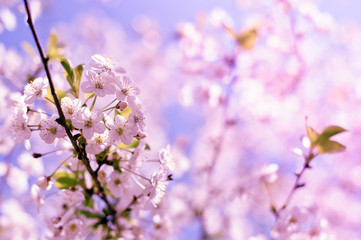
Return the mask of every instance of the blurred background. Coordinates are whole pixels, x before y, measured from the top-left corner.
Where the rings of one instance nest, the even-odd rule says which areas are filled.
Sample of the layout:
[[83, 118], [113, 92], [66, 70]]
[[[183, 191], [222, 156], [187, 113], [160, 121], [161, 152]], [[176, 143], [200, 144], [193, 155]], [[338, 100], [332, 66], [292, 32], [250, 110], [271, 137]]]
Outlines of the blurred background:
[[[51, 44], [51, 34], [55, 35], [57, 47], [75, 64], [89, 64], [92, 55], [96, 53], [112, 57], [123, 66], [139, 85], [147, 118], [148, 134], [147, 142], [156, 150], [170, 144], [177, 167], [162, 207], [169, 234], [165, 239], [240, 239], [253, 240], [276, 239], [361, 239], [360, 221], [361, 207], [361, 173], [358, 144], [360, 140], [361, 60], [360, 2], [356, 0], [287, 1], [283, 0], [201, 0], [195, 1], [139, 0], [127, 1], [97, 0], [49, 1], [33, 0], [31, 4], [37, 30], [44, 49]], [[16, 100], [9, 92], [21, 92], [29, 74], [35, 72], [39, 62], [36, 55], [33, 38], [25, 20], [22, 2], [15, 0], [0, 0], [1, 45], [0, 56], [2, 87], [0, 109], [3, 137], [10, 135], [5, 125], [10, 105]], [[304, 178], [307, 186], [296, 193], [291, 205], [305, 207], [311, 220], [303, 226], [300, 235], [276, 235], [281, 232], [270, 210], [271, 204], [280, 207], [295, 181], [294, 173], [304, 165], [302, 155], [307, 152], [305, 123], [320, 131], [330, 125], [340, 125], [349, 131], [336, 139], [348, 147], [345, 153], [319, 155]], [[7, 182], [1, 169], [2, 183], [2, 200], [27, 196], [31, 185], [41, 174], [48, 174], [61, 162], [61, 156], [56, 156], [57, 161], [42, 161], [43, 168], [23, 181], [28, 183], [20, 192], [15, 191], [17, 184]], [[23, 169], [19, 160], [24, 152], [30, 153], [43, 151], [42, 141], [35, 137], [31, 143], [31, 151], [27, 151], [23, 146], [0, 142], [1, 160]], [[64, 87], [61, 66], [53, 62], [52, 68], [58, 89]], [[26, 210], [35, 219], [33, 229], [39, 229], [34, 210]], [[29, 197], [18, 201], [29, 207]], [[7, 211], [1, 210], [4, 217]]]

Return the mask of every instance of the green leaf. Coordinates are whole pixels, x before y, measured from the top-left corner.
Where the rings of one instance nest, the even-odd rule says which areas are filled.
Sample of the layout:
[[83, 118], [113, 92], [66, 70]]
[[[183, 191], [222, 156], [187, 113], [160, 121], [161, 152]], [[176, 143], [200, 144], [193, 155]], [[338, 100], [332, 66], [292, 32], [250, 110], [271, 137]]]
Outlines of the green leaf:
[[21, 44], [21, 46], [28, 55], [33, 58], [36, 56], [37, 56], [35, 51], [34, 50], [34, 49], [31, 44], [25, 41], [24, 40]]
[[73, 90], [74, 92], [74, 71], [72, 67], [70, 62], [66, 59], [64, 58], [60, 58], [59, 61], [65, 70], [64, 75], [69, 83], [71, 87]]
[[125, 108], [125, 109], [121, 111], [115, 110], [115, 115], [119, 114], [119, 115], [123, 116], [127, 121], [129, 116], [132, 112], [132, 109], [129, 107]]
[[102, 218], [102, 217], [99, 213], [95, 213], [88, 211], [84, 210], [80, 210], [79, 213], [83, 214], [86, 218]]
[[330, 126], [326, 128], [325, 128], [321, 134], [320, 133], [320, 138], [328, 139], [333, 136], [337, 134], [341, 133], [345, 131], [347, 131], [347, 130], [341, 127], [337, 126]]
[[146, 144], [145, 146], [145, 150], [151, 150], [151, 149], [149, 145], [150, 144]]
[[327, 140], [320, 142], [317, 146], [317, 153], [320, 154], [330, 153], [341, 152], [345, 150], [346, 148], [345, 146], [335, 141]]
[[91, 197], [86, 197], [82, 204], [83, 204], [83, 206], [91, 208], [95, 207], [94, 206], [94, 201], [92, 197], [90, 196]]
[[78, 139], [79, 146], [80, 145], [86, 144], [86, 139], [82, 136], [81, 135]]
[[[60, 102], [61, 100], [61, 99], [68, 96], [68, 94], [66, 92], [59, 89], [55, 89], [57, 96]], [[54, 103], [54, 99], [51, 93], [50, 87], [49, 89], [48, 87], [47, 92], [46, 99], [51, 102]]]
[[133, 140], [133, 142], [131, 144], [127, 145], [126, 145], [122, 143], [118, 145], [120, 148], [136, 148], [139, 144], [139, 140]]
[[61, 170], [57, 170], [53, 175], [53, 176], [56, 180], [55, 185], [60, 189], [69, 189], [69, 187], [71, 187], [75, 186], [76, 180], [76, 175], [73, 173], [65, 170], [59, 169]]
[[48, 54], [47, 54], [49, 59], [55, 59], [62, 56], [59, 51], [61, 47], [58, 43], [58, 39], [55, 33], [53, 31], [50, 36], [50, 38], [48, 42]]
[[314, 147], [317, 143], [319, 136], [319, 134], [312, 128], [308, 126], [306, 126], [307, 134], [310, 141], [311, 142], [311, 146]]
[[110, 148], [110, 146], [108, 147], [103, 151], [95, 155], [97, 161], [104, 161], [105, 159], [105, 158], [109, 152]]
[[81, 80], [82, 74], [84, 69], [83, 64], [78, 65], [74, 70], [75, 74], [75, 82], [74, 86], [75, 90], [75, 97], [79, 98], [79, 91]]
[[86, 99], [83, 105], [84, 106], [86, 106], [87, 101], [94, 97], [95, 95], [95, 93], [86, 93], [84, 94]]

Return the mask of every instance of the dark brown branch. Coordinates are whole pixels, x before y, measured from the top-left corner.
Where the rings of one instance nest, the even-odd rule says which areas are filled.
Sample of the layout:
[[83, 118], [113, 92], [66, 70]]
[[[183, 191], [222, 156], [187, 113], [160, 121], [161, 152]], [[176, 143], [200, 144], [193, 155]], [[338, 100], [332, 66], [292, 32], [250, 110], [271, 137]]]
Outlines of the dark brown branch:
[[97, 178], [97, 174], [91, 168], [85, 149], [80, 147], [79, 146], [76, 141], [70, 130], [70, 127], [67, 125], [65, 117], [60, 105], [51, 76], [50, 71], [48, 65], [49, 58], [45, 57], [44, 53], [43, 51], [32, 20], [31, 14], [28, 2], [27, 0], [24, 0], [27, 15], [28, 15], [27, 23], [28, 23], [35, 41], [48, 79], [51, 92], [52, 96], [53, 96], [55, 105], [57, 109], [59, 116], [59, 123], [66, 129], [66, 133], [72, 144], [75, 150], [78, 154], [78, 158], [83, 162], [87, 170], [90, 174], [95, 184], [99, 191], [98, 195], [99, 195], [106, 204], [109, 210], [114, 213], [115, 211], [111, 204], [108, 201], [105, 194], [104, 195], [104, 190]]

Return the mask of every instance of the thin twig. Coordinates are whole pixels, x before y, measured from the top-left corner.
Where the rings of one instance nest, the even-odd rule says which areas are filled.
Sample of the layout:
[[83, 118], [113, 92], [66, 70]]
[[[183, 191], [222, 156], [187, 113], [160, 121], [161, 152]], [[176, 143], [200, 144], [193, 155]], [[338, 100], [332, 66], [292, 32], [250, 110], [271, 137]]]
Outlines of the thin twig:
[[99, 195], [106, 204], [108, 208], [111, 212], [115, 213], [113, 206], [109, 203], [104, 192], [104, 190], [97, 178], [97, 174], [92, 170], [86, 152], [84, 148], [79, 147], [77, 143], [70, 130], [70, 127], [67, 125], [65, 117], [60, 105], [51, 76], [50, 71], [48, 65], [49, 58], [45, 57], [38, 37], [34, 26], [28, 2], [27, 0], [24, 0], [26, 11], [28, 17], [27, 21], [31, 30], [39, 52], [49, 83], [50, 90], [54, 100], [54, 103], [57, 109], [59, 116], [59, 124], [65, 128], [66, 133], [70, 140], [74, 148], [78, 154], [78, 159], [83, 162], [87, 170], [90, 174], [95, 184], [99, 191]]

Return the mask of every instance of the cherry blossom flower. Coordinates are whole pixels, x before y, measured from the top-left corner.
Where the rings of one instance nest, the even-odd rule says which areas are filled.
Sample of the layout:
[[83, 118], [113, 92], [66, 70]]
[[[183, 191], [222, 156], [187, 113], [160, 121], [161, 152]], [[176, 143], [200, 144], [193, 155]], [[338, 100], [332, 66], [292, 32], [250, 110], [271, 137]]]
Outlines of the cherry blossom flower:
[[106, 131], [102, 134], [97, 134], [96, 132], [90, 140], [88, 140], [88, 144], [86, 147], [86, 151], [91, 154], [96, 154], [104, 150], [108, 146], [109, 138], [109, 134], [108, 130], [104, 130]]
[[117, 87], [116, 94], [118, 100], [123, 102], [127, 101], [127, 97], [129, 96], [133, 96], [141, 94], [139, 88], [136, 87], [132, 79], [129, 77], [125, 75], [124, 75], [120, 81], [116, 81], [115, 83]]
[[286, 209], [281, 212], [278, 219], [276, 223], [272, 228], [271, 232], [271, 236], [278, 239], [283, 240], [287, 239], [294, 234], [296, 234], [300, 231], [301, 231], [303, 226], [307, 221], [309, 217], [309, 214], [302, 209], [302, 210], [298, 207], [294, 207], [290, 210]]
[[36, 99], [40, 99], [44, 98], [47, 94], [48, 83], [46, 79], [41, 78], [37, 78], [25, 86], [24, 92], [25, 98], [25, 100], [24, 100], [26, 104], [30, 104], [34, 103]]
[[40, 188], [44, 190], [49, 190], [52, 186], [52, 182], [51, 182], [49, 177], [43, 176], [45, 177], [42, 177], [38, 178], [36, 185]]
[[128, 178], [127, 180], [128, 174], [122, 173], [116, 172], [118, 171], [114, 171], [110, 174], [110, 178], [108, 182], [107, 187], [112, 193], [115, 197], [121, 197], [124, 195], [125, 189], [128, 183]]
[[111, 142], [112, 141], [117, 142], [121, 141], [123, 143], [127, 145], [131, 143], [133, 141], [133, 137], [131, 133], [131, 129], [130, 129], [126, 119], [122, 116], [120, 115], [116, 115], [114, 122], [110, 122], [108, 126], [110, 129], [109, 133]]
[[41, 120], [40, 124], [40, 136], [45, 142], [49, 144], [54, 142], [55, 138], [61, 138], [65, 136], [65, 129], [61, 125], [56, 122], [56, 120], [58, 117], [57, 115], [53, 115], [50, 119], [45, 119]]
[[113, 71], [116, 73], [121, 74], [125, 74], [126, 72], [127, 71], [123, 68], [119, 66], [117, 66], [117, 64], [113, 62], [111, 58], [107, 58], [99, 54], [96, 54], [92, 56], [92, 60], [95, 62], [90, 63], [90, 65], [94, 70], [105, 71], [109, 72]]
[[136, 109], [129, 115], [128, 120], [129, 124], [130, 123], [131, 132], [133, 136], [137, 135], [140, 132], [144, 132], [145, 128], [144, 116], [142, 112], [138, 109]]
[[94, 92], [97, 96], [102, 97], [103, 97], [108, 94], [112, 94], [116, 91], [115, 90], [114, 86], [111, 84], [112, 80], [111, 78], [115, 78], [110, 75], [106, 73], [99, 73], [99, 74], [91, 70], [90, 70], [86, 72], [86, 76], [88, 81], [83, 82], [81, 86], [81, 89], [86, 93], [92, 93]]
[[78, 116], [79, 113], [80, 115], [81, 105], [82, 105], [80, 99], [76, 99], [72, 100], [72, 99], [68, 97], [65, 97], [61, 99], [61, 107], [63, 111], [64, 115], [66, 119], [71, 119], [71, 120]]
[[82, 192], [78, 191], [73, 191], [65, 189], [61, 190], [60, 192], [62, 199], [62, 201], [66, 202], [72, 205], [72, 204], [76, 204], [80, 203], [84, 200], [84, 196]]
[[172, 158], [170, 151], [170, 145], [167, 145], [167, 147], [162, 149], [159, 151], [159, 155], [160, 161], [163, 167], [168, 171], [174, 171], [175, 167], [175, 164]]
[[10, 121], [10, 125], [9, 127], [11, 132], [14, 137], [15, 141], [18, 143], [20, 143], [22, 139], [30, 139], [31, 135], [31, 132], [29, 127], [28, 126], [28, 118], [26, 114], [25, 115], [22, 109], [19, 109], [17, 113], [12, 118]]
[[73, 171], [81, 171], [86, 169], [83, 162], [77, 158], [72, 157], [67, 161], [70, 166], [70, 169]]
[[106, 182], [107, 180], [107, 179], [114, 170], [115, 169], [111, 166], [105, 164], [101, 166], [98, 172], [98, 180], [101, 182]]
[[84, 109], [79, 116], [75, 119], [74, 118], [73, 125], [77, 128], [82, 129], [82, 133], [85, 138], [88, 139], [93, 138], [91, 137], [95, 134], [93, 133], [102, 133], [105, 131], [105, 127], [102, 121], [104, 115], [101, 111], [95, 110], [91, 112], [88, 108], [84, 108]]
[[149, 196], [150, 200], [154, 207], [157, 207], [158, 205], [161, 201], [165, 194], [166, 188], [169, 182], [168, 181], [166, 173], [163, 168], [160, 168], [158, 172], [153, 173], [151, 177], [151, 186], [146, 189], [145, 191], [148, 196]]
[[259, 172], [260, 178], [263, 181], [267, 183], [272, 183], [276, 181], [278, 177], [278, 173], [279, 167], [277, 164], [269, 164], [269, 165], [262, 167]]
[[41, 194], [39, 186], [35, 184], [33, 184], [31, 188], [31, 195], [32, 199], [35, 203], [37, 207], [37, 211], [39, 212], [41, 207], [44, 205], [44, 196], [45, 195]]
[[82, 234], [83, 228], [83, 223], [81, 220], [77, 219], [72, 219], [72, 220], [68, 222], [68, 223], [64, 225], [63, 232], [65, 233], [65, 237], [69, 239], [76, 239]]

